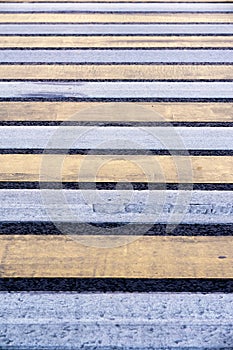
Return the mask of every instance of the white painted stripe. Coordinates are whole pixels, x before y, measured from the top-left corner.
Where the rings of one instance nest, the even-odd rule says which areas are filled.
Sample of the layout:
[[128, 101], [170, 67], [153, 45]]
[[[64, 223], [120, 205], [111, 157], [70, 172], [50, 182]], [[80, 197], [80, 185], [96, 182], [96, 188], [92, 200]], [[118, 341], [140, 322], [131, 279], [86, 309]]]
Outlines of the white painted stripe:
[[212, 34], [217, 35], [226, 34], [231, 35], [233, 32], [233, 24], [156, 24], [92, 24], [22, 24], [0, 24], [0, 34], [24, 34], [33, 35], [37, 34], [70, 35], [99, 35], [103, 34], [126, 35], [128, 34], [133, 35], [149, 34], [154, 35], [164, 34], [165, 35], [180, 35], [191, 34], [196, 35], [200, 34], [207, 35]]
[[5, 63], [161, 63], [180, 63], [184, 62], [189, 63], [233, 63], [233, 50], [227, 49], [229, 50], [217, 49], [213, 50], [205, 49], [192, 50], [186, 49], [177, 49], [173, 50], [169, 49], [152, 49], [147, 50], [139, 49], [114, 50], [98, 49], [93, 50], [89, 49], [85, 50], [75, 49], [73, 50], [69, 49], [61, 50], [57, 49], [51, 50], [38, 49], [36, 50], [5, 49], [7, 50], [0, 50], [0, 62]]
[[[79, 293], [61, 292], [57, 293], [51, 292], [15, 292], [11, 293], [1, 292], [0, 297], [2, 346], [8, 348], [9, 342], [18, 349], [24, 348], [37, 349], [42, 347], [59, 349], [96, 348], [107, 350], [120, 348], [139, 350], [152, 348], [158, 350], [167, 347], [177, 348], [178, 343], [180, 349], [187, 348], [194, 350], [209, 348], [213, 349], [232, 345], [233, 331], [233, 319], [232, 315], [233, 301], [233, 294], [216, 293], [212, 294], [190, 293]], [[166, 336], [163, 335], [166, 329]]]
[[72, 3], [66, 2], [68, 3], [0, 3], [0, 12], [64, 12], [62, 13], [69, 12], [233, 12], [233, 5], [225, 3], [179, 3], [110, 3]]
[[7, 190], [0, 190], [0, 220], [5, 222], [12, 221], [22, 222], [35, 221], [70, 222], [83, 223], [87, 222], [100, 223], [108, 223], [119, 222], [153, 224], [159, 223], [166, 224], [170, 223], [175, 224], [181, 222], [187, 224], [200, 223], [198, 224], [233, 223], [233, 193], [230, 191], [211, 191], [157, 190], [144, 190], [140, 191], [132, 190], [86, 190], [84, 186], [84, 190], [49, 190], [45, 189], [39, 190], [17, 190], [13, 189]]
[[0, 82], [0, 98], [32, 98], [51, 99], [76, 98], [80, 99], [99, 98], [166, 98], [174, 98], [178, 99], [183, 98], [233, 98], [233, 82], [146, 82], [53, 82], [26, 82]]
[[119, 149], [166, 150], [229, 150], [233, 149], [233, 127], [135, 127], [126, 127], [70, 126], [64, 125], [58, 126], [0, 126], [0, 149], [43, 149], [47, 148], [52, 149], [85, 149]]

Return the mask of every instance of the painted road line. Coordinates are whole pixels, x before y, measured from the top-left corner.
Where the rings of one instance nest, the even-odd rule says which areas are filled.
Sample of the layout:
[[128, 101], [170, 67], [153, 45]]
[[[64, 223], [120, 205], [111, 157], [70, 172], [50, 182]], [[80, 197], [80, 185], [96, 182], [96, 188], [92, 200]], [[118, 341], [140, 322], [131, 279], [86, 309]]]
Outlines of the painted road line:
[[[175, 122], [233, 122], [233, 103], [216, 103], [212, 102], [206, 103], [180, 103], [176, 102], [164, 103], [143, 103], [141, 102], [136, 104], [131, 102], [127, 103], [122, 102], [118, 104], [118, 113], [109, 113], [113, 111], [113, 104], [100, 102], [98, 103], [88, 102], [5, 102], [0, 102], [0, 121], [36, 121], [41, 122], [56, 121], [60, 122], [64, 121], [91, 122], [120, 122], [124, 123], [129, 122], [158, 122], [162, 121]], [[137, 107], [133, 113], [126, 113], [131, 107], [136, 105], [141, 108], [146, 108], [145, 113], [141, 113]], [[103, 108], [107, 112], [103, 114]]]
[[144, 36], [98, 36], [43, 36], [1, 36], [0, 45], [1, 48], [73, 48], [139, 48], [191, 48], [189, 47], [198, 48], [233, 48], [233, 36], [194, 36], [196, 35], [188, 36]]
[[[204, 346], [212, 348], [230, 346], [233, 333], [232, 325], [233, 321], [232, 315], [233, 299], [232, 294], [217, 293], [213, 294], [189, 293], [78, 293], [32, 292], [28, 293], [24, 292], [1, 292], [0, 296], [1, 300], [0, 304], [2, 315], [1, 319], [2, 325], [2, 346], [8, 348], [8, 342], [11, 341], [11, 345], [20, 350], [25, 348], [38, 349], [38, 346], [45, 348], [68, 349], [87, 346], [94, 347], [101, 343], [101, 349], [107, 349], [119, 347], [136, 350], [149, 348], [158, 349], [165, 347], [176, 347], [178, 342], [180, 350], [188, 349], [197, 350]], [[166, 338], [163, 334], [166, 326]], [[19, 334], [23, 335], [19, 340]]]
[[1, 277], [7, 278], [20, 277], [39, 277], [80, 278], [84, 277], [99, 278], [107, 277], [112, 278], [217, 278], [233, 278], [233, 237], [208, 237], [204, 236], [196, 237], [148, 236], [133, 238], [129, 236], [120, 237], [112, 236], [80, 236], [75, 238], [71, 235], [54, 236], [50, 235], [0, 235], [1, 261]]
[[[122, 223], [153, 224], [233, 224], [233, 195], [232, 191], [196, 191], [148, 190], [144, 191], [126, 190], [111, 191], [107, 190], [50, 190], [52, 189], [32, 190], [29, 189], [23, 190], [8, 189], [10, 190], [0, 190], [0, 221], [5, 223], [10, 222], [34, 222], [90, 223]], [[120, 231], [116, 231], [115, 234], [121, 235], [126, 232], [121, 226]], [[73, 233], [80, 234], [81, 230], [76, 227]], [[128, 235], [135, 235], [136, 233], [127, 230]], [[102, 230], [100, 234], [104, 235], [108, 232]], [[149, 228], [144, 229], [147, 232]]]
[[59, 100], [68, 98], [80, 100], [97, 99], [129, 99], [133, 98], [140, 99], [208, 99], [233, 99], [233, 82], [121, 82], [93, 82], [83, 81], [69, 82], [65, 81], [61, 82], [51, 81], [16, 81], [4, 82], [0, 81], [0, 98], [3, 99], [34, 99], [38, 98], [42, 100]]
[[188, 23], [232, 23], [233, 18], [231, 13], [220, 13], [216, 14], [212, 13], [190, 13], [187, 19], [187, 14], [175, 13], [168, 13], [164, 14], [160, 13], [149, 13], [145, 14], [141, 13], [110, 13], [106, 14], [102, 13], [97, 14], [91, 13], [86, 14], [82, 13], [77, 14], [71, 13], [42, 13], [16, 13], [12, 14], [4, 13], [0, 13], [0, 22], [5, 23], [54, 23], [125, 23]]
[[61, 126], [0, 126], [0, 149], [68, 149], [76, 149], [99, 150], [107, 149], [116, 150], [183, 150], [229, 150], [233, 149], [233, 127], [174, 127], [170, 126], [162, 127], [119, 127], [115, 126], [111, 127], [106, 126], [102, 127], [94, 126], [70, 126], [65, 125]]
[[233, 35], [233, 24], [145, 24], [85, 24], [87, 25], [81, 24], [8, 24], [7, 26], [4, 24], [0, 24], [0, 35], [36, 35], [68, 35], [154, 35], [195, 35]]
[[[153, 155], [149, 156], [141, 155], [134, 156], [124, 155], [68, 155], [60, 154], [44, 155], [36, 154], [32, 155], [28, 154], [0, 154], [1, 167], [0, 182], [12, 181], [33, 182], [37, 181], [46, 182], [132, 182], [159, 183], [186, 183], [190, 181], [191, 176], [191, 183], [233, 183], [233, 174], [232, 170], [233, 162], [233, 158], [229, 156], [191, 156], [187, 157], [183, 156], [161, 156]], [[192, 169], [192, 175], [184, 171], [187, 167]], [[101, 168], [97, 171], [96, 169], [101, 163]]]
[[180, 80], [185, 79], [192, 80], [204, 79], [208, 80], [219, 79], [233, 79], [233, 70], [232, 65], [169, 65], [160, 64], [152, 65], [139, 65], [141, 64], [134, 65], [130, 64], [118, 65], [39, 65], [2, 65], [0, 67], [0, 79], [78, 79], [92, 79], [96, 80], [101, 79], [130, 79], [134, 80], [136, 76], [139, 79], [146, 79], [163, 80], [165, 76], [167, 79]]
[[147, 12], [188, 12], [186, 13], [195, 12], [219, 12], [217, 13], [226, 12], [233, 12], [233, 8], [232, 4], [224, 3], [219, 4], [217, 3], [191, 3], [187, 4], [183, 3], [123, 3], [92, 3], [71, 3], [67, 2], [63, 3], [18, 3], [16, 4], [8, 2], [10, 3], [0, 3], [0, 12], [4, 13], [20, 13], [51, 12], [57, 13], [74, 12], [78, 13], [83, 12], [111, 12], [133, 12], [131, 13], [138, 12], [144, 13]]
[[98, 49], [93, 50], [91, 49], [67, 49], [63, 50], [57, 49], [41, 49], [33, 50], [27, 49], [23, 50], [17, 49], [2, 49], [0, 52], [0, 59], [1, 63], [83, 63], [134, 63], [233, 63], [233, 50], [227, 49], [216, 49], [212, 50], [206, 49], [156, 49], [116, 49], [118, 50]]

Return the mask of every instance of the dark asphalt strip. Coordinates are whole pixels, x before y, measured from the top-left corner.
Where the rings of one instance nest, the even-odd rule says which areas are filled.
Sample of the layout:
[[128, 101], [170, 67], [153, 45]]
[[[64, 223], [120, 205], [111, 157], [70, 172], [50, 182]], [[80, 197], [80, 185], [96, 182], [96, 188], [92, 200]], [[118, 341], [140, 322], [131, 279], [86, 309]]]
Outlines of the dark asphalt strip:
[[64, 183], [56, 182], [26, 182], [22, 181], [18, 182], [16, 181], [12, 182], [8, 181], [6, 182], [0, 181], [0, 189], [41, 189], [39, 188], [48, 189], [64, 189], [73, 190], [84, 189], [84, 188], [88, 190], [92, 189], [101, 190], [116, 190], [116, 186], [120, 190], [126, 190], [130, 188], [137, 191], [144, 190], [163, 190], [164, 188], [168, 190], [184, 190], [192, 188], [193, 190], [206, 191], [229, 191], [233, 190], [233, 183], [194, 183], [190, 184], [186, 183], [156, 183], [128, 182], [84, 182], [62, 182]]
[[[127, 235], [140, 235], [141, 229], [143, 226], [143, 231], [145, 236], [207, 236], [233, 236], [233, 224], [181, 224], [175, 227], [175, 228], [171, 233], [167, 233], [166, 229], [166, 225], [161, 224], [157, 224], [153, 226], [144, 224], [107, 224], [95, 224], [87, 223], [83, 224], [73, 223], [56, 223], [61, 226], [65, 230], [67, 235], [73, 235], [74, 229], [79, 231], [79, 235], [86, 235], [86, 227], [92, 225], [95, 229], [95, 235], [98, 235], [98, 227], [99, 229], [99, 234], [103, 236], [103, 227], [105, 230], [105, 236], [113, 234], [111, 228], [127, 225]], [[22, 235], [60, 235], [64, 234], [51, 222], [37, 222], [4, 222], [0, 223], [0, 235], [15, 235], [13, 234]], [[145, 231], [148, 226], [148, 232]]]
[[195, 279], [197, 278], [189, 279], [149, 279], [111, 278], [0, 278], [0, 291], [42, 291], [46, 292], [73, 291], [78, 293], [87, 292], [93, 293], [98, 292], [127, 292], [131, 293], [138, 292], [138, 293], [163, 292], [180, 293], [178, 292], [207, 293], [233, 293], [233, 279]]

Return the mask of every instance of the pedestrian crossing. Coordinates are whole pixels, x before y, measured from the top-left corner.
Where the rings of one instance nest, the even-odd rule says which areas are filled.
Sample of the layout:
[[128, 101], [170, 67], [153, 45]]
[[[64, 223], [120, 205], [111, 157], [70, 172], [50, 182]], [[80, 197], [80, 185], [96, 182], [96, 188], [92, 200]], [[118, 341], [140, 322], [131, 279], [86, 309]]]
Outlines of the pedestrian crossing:
[[[1, 321], [0, 348], [15, 349], [31, 349], [167, 349], [196, 349], [231, 346], [233, 333], [231, 316], [232, 296], [233, 284], [232, 194], [233, 174], [232, 147], [233, 97], [232, 66], [233, 6], [231, 1], [164, 1], [105, 1], [69, 1], [0, 1], [0, 291]], [[48, 305], [47, 312], [38, 307], [39, 299], [42, 306]], [[157, 309], [162, 325], [155, 320]], [[75, 310], [74, 317], [70, 317], [72, 305]], [[4, 312], [6, 303], [11, 311]], [[26, 336], [19, 340], [18, 332]], [[91, 322], [90, 314], [97, 319]]]
[[[95, 223], [118, 223], [156, 224], [158, 231], [160, 226], [170, 223], [166, 212], [155, 222], [156, 206], [155, 202], [160, 194], [166, 197], [165, 206], [174, 205], [172, 198], [179, 193], [179, 185], [183, 186], [181, 193], [190, 195], [190, 206], [196, 205], [195, 210], [186, 208], [187, 202], [178, 210], [185, 215], [180, 225], [190, 225], [189, 234], [196, 225], [206, 225], [206, 235], [211, 236], [214, 225], [220, 225], [216, 232], [203, 243], [202, 236], [194, 239], [194, 253], [200, 241], [205, 252], [215, 241], [218, 249], [231, 246], [232, 203], [230, 190], [232, 183], [232, 79], [231, 22], [232, 3], [226, 3], [111, 2], [63, 2], [59, 3], [47, 2], [0, 2], [0, 34], [3, 39], [0, 50], [1, 150], [1, 193], [3, 230], [27, 223], [27, 228], [38, 220], [37, 233], [45, 234], [45, 240], [53, 239], [41, 228], [45, 222], [53, 223], [44, 212], [38, 188], [47, 187], [46, 198], [56, 194], [65, 186], [65, 196], [77, 198], [84, 195], [84, 202], [76, 207], [76, 216], [65, 211], [57, 216], [66, 222], [70, 220], [78, 224], [91, 220]], [[192, 259], [187, 256], [187, 271], [182, 273], [183, 277], [209, 277], [208, 271], [204, 274], [192, 267]], [[176, 238], [156, 236], [156, 228], [152, 228], [153, 236], [149, 240], [159, 239], [169, 253], [171, 243], [177, 245]], [[154, 263], [154, 274], [141, 266], [138, 271], [138, 276], [146, 278], [160, 276], [159, 268]], [[217, 257], [227, 255], [227, 263], [231, 262], [231, 254], [219, 251], [211, 260], [210, 265], [223, 264]], [[105, 273], [102, 277], [130, 277], [114, 270]], [[58, 277], [73, 276], [69, 268], [59, 275], [53, 266], [51, 274]], [[134, 203], [145, 203], [148, 191], [152, 191], [152, 205], [138, 206]], [[85, 201], [85, 196], [88, 192], [90, 197], [101, 194], [102, 198], [92, 199], [88, 210]], [[33, 245], [39, 238], [26, 236], [29, 251], [33, 250]], [[147, 249], [144, 245], [146, 237], [142, 237], [138, 249], [143, 253]], [[223, 277], [232, 275], [227, 264], [221, 271]], [[9, 235], [10, 245], [25, 238]], [[134, 202], [130, 202], [130, 192], [127, 183], [135, 186], [131, 196], [136, 195]], [[73, 266], [77, 277], [84, 276], [77, 263]], [[97, 268], [93, 262], [93, 272], [86, 273], [87, 277], [96, 277]], [[221, 229], [226, 229], [230, 237], [221, 237]], [[105, 240], [103, 229], [100, 236], [93, 239]], [[162, 277], [178, 277], [177, 273], [167, 275]], [[6, 264], [2, 276], [8, 276]], [[30, 268], [27, 277], [35, 276]], [[8, 241], [8, 237], [3, 234], [0, 239]], [[58, 203], [52, 203], [52, 208], [59, 207]], [[26, 270], [32, 265], [29, 259]], [[152, 244], [153, 249], [157, 252], [156, 244]], [[181, 226], [175, 232], [183, 232]], [[38, 271], [38, 277], [46, 277]], [[166, 271], [165, 261], [162, 270]], [[139, 189], [144, 185], [144, 192]], [[216, 270], [216, 276], [221, 277]]]

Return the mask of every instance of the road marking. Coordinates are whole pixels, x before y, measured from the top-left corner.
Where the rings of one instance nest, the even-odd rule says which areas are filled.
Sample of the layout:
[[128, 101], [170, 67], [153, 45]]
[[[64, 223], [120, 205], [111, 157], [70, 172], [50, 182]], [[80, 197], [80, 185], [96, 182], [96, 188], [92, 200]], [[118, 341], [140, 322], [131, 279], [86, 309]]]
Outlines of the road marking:
[[42, 34], [53, 35], [63, 35], [61, 36], [70, 35], [154, 35], [186, 35], [228, 35], [228, 36], [233, 34], [233, 24], [145, 24], [85, 24], [39, 24], [33, 23], [35, 24], [8, 24], [7, 26], [4, 24], [0, 24], [0, 35], [33, 35], [37, 34], [42, 35]]
[[[147, 121], [157, 121], [163, 118], [170, 121], [211, 121], [232, 122], [232, 104], [228, 102], [233, 96], [232, 81], [198, 81], [194, 80], [231, 80], [232, 48], [232, 3], [221, 3], [174, 3], [158, 2], [106, 3], [71, 3], [31, 3], [23, 3], [0, 3], [0, 33], [2, 40], [0, 54], [0, 78], [14, 81], [1, 81], [0, 120], [35, 120], [42, 121], [61, 120], [106, 121], [106, 116], [88, 114], [76, 117], [70, 115], [85, 107], [91, 107], [92, 103], [51, 102], [35, 103], [30, 100], [83, 99], [167, 99], [193, 100], [206, 99], [211, 103], [143, 103], [148, 110], [162, 113], [162, 117], [151, 113]], [[134, 278], [233, 278], [232, 251], [233, 237], [223, 236], [144, 236], [127, 245], [132, 237], [108, 236], [109, 243], [115, 245], [119, 239], [120, 247], [108, 249], [94, 247], [106, 244], [106, 237], [81, 235], [76, 242], [72, 236], [52, 235], [41, 235], [22, 235], [19, 225], [19, 235], [0, 235], [0, 277], [5, 278], [15, 277]], [[81, 182], [133, 182], [164, 183], [233, 184], [232, 156], [204, 156], [102, 155], [82, 155], [0, 154], [0, 181], [10, 184], [10, 182], [60, 183], [64, 181], [82, 186]], [[148, 191], [100, 191], [105, 202], [92, 201], [89, 208], [83, 200], [83, 193], [92, 197], [93, 191], [63, 190], [50, 190], [46, 192], [55, 205], [56, 197], [60, 192], [66, 195], [74, 211], [78, 210], [83, 222], [124, 222], [132, 219], [140, 222], [153, 223], [158, 198], [164, 191], [151, 192], [152, 204], [147, 206], [146, 217], [141, 218], [142, 204]], [[169, 197], [160, 222], [165, 223], [169, 214], [176, 210], [184, 212], [183, 223], [188, 224], [219, 224], [219, 231], [232, 222], [232, 191], [205, 191], [194, 191], [188, 209], [174, 204], [175, 190], [165, 191]], [[0, 212], [1, 220], [6, 225], [14, 222], [32, 224], [38, 221], [52, 223], [42, 204], [39, 190], [0, 190], [1, 207]], [[131, 147], [127, 143], [114, 145], [112, 141], [115, 136], [137, 141], [147, 150], [160, 149], [164, 147], [149, 136], [145, 138], [143, 132], [151, 132], [152, 128], [108, 127], [89, 132], [91, 136], [71, 146], [85, 149], [100, 148], [99, 143], [104, 141], [111, 144], [112, 149], [142, 149], [141, 145]], [[3, 137], [1, 147], [6, 151], [17, 151], [21, 148], [32, 149], [44, 148], [53, 131], [59, 129], [54, 126], [1, 126], [0, 132]], [[232, 150], [231, 127], [204, 127], [190, 128], [176, 127], [172, 129], [184, 138], [184, 149]], [[131, 120], [145, 122], [144, 115], [127, 116], [120, 114], [111, 118], [114, 122]], [[70, 138], [67, 126], [59, 141], [59, 147], [65, 147]], [[210, 338], [210, 346], [225, 346], [214, 330], [214, 338]], [[60, 220], [71, 221], [63, 207], [57, 209]], [[118, 203], [122, 196], [134, 193], [130, 203]], [[72, 126], [72, 131], [87, 132], [94, 129], [89, 127]], [[21, 100], [28, 99], [27, 103], [5, 102], [4, 98]], [[136, 80], [134, 81], [86, 81], [97, 79]], [[165, 344], [163, 339], [159, 347], [176, 346], [173, 341]], [[167, 128], [155, 127], [160, 137]], [[36, 79], [45, 81], [17, 81], [17, 79]], [[38, 50], [50, 46], [58, 50]], [[119, 196], [117, 203], [113, 203], [115, 194]], [[138, 348], [146, 345], [138, 340]], [[62, 81], [62, 79], [72, 79], [78, 81]], [[88, 240], [92, 248], [84, 245]], [[111, 67], [108, 63], [119, 63]], [[173, 149], [178, 146], [172, 141]], [[135, 81], [142, 79], [155, 81]], [[191, 173], [187, 174], [187, 164]], [[110, 198], [111, 205], [105, 203]], [[157, 47], [165, 50], [152, 50]], [[158, 81], [172, 79], [176, 81]], [[130, 48], [119, 50], [113, 48]], [[177, 81], [181, 79], [194, 81]], [[186, 171], [181, 177], [182, 169]]]
[[34, 12], [53, 12], [57, 13], [62, 12], [74, 12], [78, 13], [83, 12], [131, 12], [131, 13], [138, 12], [143, 12], [141, 13], [150, 12], [188, 12], [186, 13], [195, 12], [219, 12], [217, 13], [226, 12], [233, 12], [232, 4], [224, 3], [219, 4], [217, 3], [191, 3], [187, 4], [183, 3], [135, 3], [101, 3], [71, 3], [67, 2], [63, 3], [18, 3], [16, 4], [8, 2], [10, 3], [0, 3], [0, 12], [12, 13], [16, 12], [17, 13], [22, 12], [27, 13]]
[[212, 50], [206, 49], [197, 49], [193, 50], [187, 49], [131, 49], [119, 49], [115, 50], [101, 49], [95, 49], [94, 51], [90, 49], [85, 50], [71, 49], [60, 50], [58, 49], [50, 49], [46, 50], [42, 49], [33, 50], [27, 49], [23, 50], [17, 49], [2, 49], [0, 52], [0, 57], [1, 63], [81, 63], [132, 63], [232, 63], [233, 57], [233, 50], [217, 49]]
[[82, 13], [77, 14], [71, 13], [42, 13], [16, 13], [12, 14], [4, 13], [0, 13], [0, 22], [5, 23], [27, 23], [25, 22], [34, 23], [108, 23], [145, 23], [209, 23], [231, 23], [233, 20], [233, 15], [230, 13], [217, 13], [219, 14], [211, 13], [190, 13], [189, 16], [179, 13], [167, 14], [157, 13], [149, 13], [145, 14], [141, 13], [110, 13], [106, 14], [102, 13], [96, 14], [90, 13], [86, 14]]
[[56, 65], [12, 65], [2, 64], [0, 67], [0, 79], [81, 79], [133, 79], [146, 79], [163, 80], [164, 78], [177, 80], [184, 79], [191, 79], [195, 80], [202, 79], [233, 79], [233, 72], [232, 65], [158, 65], [134, 65], [130, 64], [118, 65]]
[[[10, 222], [15, 222], [19, 223], [28, 222], [37, 222], [88, 223], [117, 223], [158, 224], [233, 224], [233, 195], [232, 191], [198, 191], [148, 190], [144, 191], [128, 190], [72, 190], [47, 190], [11, 189], [9, 190], [0, 190], [0, 220], [5, 223]], [[101, 231], [101, 235], [108, 235], [108, 231]], [[76, 226], [75, 232], [81, 232]], [[114, 234], [124, 234], [122, 229], [120, 232]], [[146, 233], [151, 227], [145, 228]], [[130, 235], [131, 229], [126, 232]], [[136, 235], [136, 231], [131, 233]]]
[[[199, 48], [229, 48], [233, 47], [233, 36], [197, 36], [193, 35], [189, 36], [145, 36], [120, 36], [114, 35], [116, 36], [25, 36], [1, 36], [0, 45], [1, 48], [69, 48], [83, 48], [81, 47], [90, 48], [178, 48], [188, 48], [192, 47]], [[99, 70], [102, 67], [98, 67]]]
[[[218, 293], [211, 294], [191, 293], [96, 293], [64, 292], [40, 292], [30, 291], [30, 293], [24, 292], [1, 292], [0, 297], [1, 316], [4, 329], [7, 335], [2, 339], [2, 346], [8, 348], [8, 339], [11, 339], [11, 346], [18, 349], [27, 348], [34, 350], [38, 348], [38, 344], [44, 348], [55, 347], [60, 350], [67, 350], [72, 347], [76, 348], [88, 343], [92, 344], [94, 338], [96, 343], [104, 344], [103, 348], [114, 348], [116, 343], [120, 346], [130, 348], [133, 343], [135, 349], [150, 348], [158, 349], [164, 347], [176, 347], [178, 339], [182, 339], [182, 349], [188, 348], [191, 342], [193, 350], [198, 350], [205, 342], [205, 346], [213, 348], [231, 346], [232, 330], [232, 307], [233, 301], [232, 294]], [[164, 337], [164, 330], [166, 326], [166, 337]], [[69, 339], [69, 345], [67, 348], [67, 339]], [[119, 281], [114, 283], [119, 286]], [[62, 283], [67, 284], [67, 280]], [[29, 336], [33, 332], [33, 337]]]
[[99, 98], [100, 99], [117, 99], [122, 98], [151, 99], [192, 99], [229, 99], [233, 98], [233, 82], [146, 82], [124, 82], [120, 81], [110, 82], [91, 82], [81, 81], [73, 82], [37, 81], [14, 81], [12, 82], [0, 82], [0, 98], [4, 99], [7, 98], [30, 99], [40, 98], [46, 100], [73, 98], [82, 100]]
[[[233, 103], [216, 103], [212, 102], [206, 103], [171, 103], [151, 103], [143, 102], [137, 103], [137, 105], [145, 108], [149, 113], [141, 114], [135, 107], [135, 112], [125, 115], [128, 106], [132, 106], [136, 103], [131, 102], [127, 103], [123, 102], [119, 103], [119, 113], [111, 114], [107, 117], [107, 113], [102, 113], [103, 108], [106, 110], [111, 109], [112, 104], [107, 102], [105, 103], [101, 102], [97, 103], [89, 102], [0, 102], [0, 121], [71, 121], [112, 122], [154, 122], [158, 121], [179, 122], [233, 122]], [[92, 113], [93, 107], [95, 113]]]
[[158, 126], [154, 127], [119, 127], [115, 126], [111, 127], [106, 126], [102, 127], [82, 126], [66, 126], [0, 126], [0, 132], [1, 136], [0, 143], [0, 149], [63, 149], [80, 149], [95, 150], [99, 149], [124, 150], [203, 150], [231, 150], [233, 147], [233, 127], [174, 127], [170, 126], [162, 127]]
[[[183, 156], [151, 156], [139, 155], [135, 156], [123, 155], [118, 156], [116, 155], [89, 155], [85, 156], [81, 155], [54, 155], [6, 154], [0, 154], [1, 168], [0, 181], [30, 181], [55, 182], [123, 182], [150, 182], [168, 183], [187, 182], [187, 178], [181, 179], [178, 177], [180, 169], [177, 169], [177, 162], [181, 165], [189, 164], [192, 169], [192, 182], [197, 183], [233, 183], [233, 176], [232, 169], [233, 161], [231, 156], [191, 156], [187, 157]], [[56, 174], [54, 166], [56, 168], [61, 165], [61, 171]], [[96, 174], [95, 168], [99, 164], [103, 165]], [[84, 171], [79, 171], [83, 167]], [[44, 170], [42, 177], [42, 168]], [[153, 168], [153, 174], [150, 172]], [[46, 166], [50, 163], [50, 167]], [[47, 173], [44, 172], [47, 168]], [[188, 177], [190, 180], [190, 173]]]
[[[114, 278], [120, 277], [129, 278], [233, 278], [233, 237], [178, 237], [144, 236], [127, 245], [128, 237], [119, 237], [123, 246], [107, 249], [83, 245], [81, 241], [99, 244], [104, 240], [106, 241], [106, 236], [79, 236], [78, 241], [68, 236], [64, 236], [6, 235], [1, 235], [0, 240], [0, 246], [4, 251], [4, 257], [1, 262], [1, 277], [9, 278], [16, 277], [44, 277], [57, 277], [61, 278], [70, 277], [77, 278], [81, 277]], [[116, 237], [108, 236], [109, 241], [116, 241]], [[222, 255], [226, 259], [219, 259]]]

